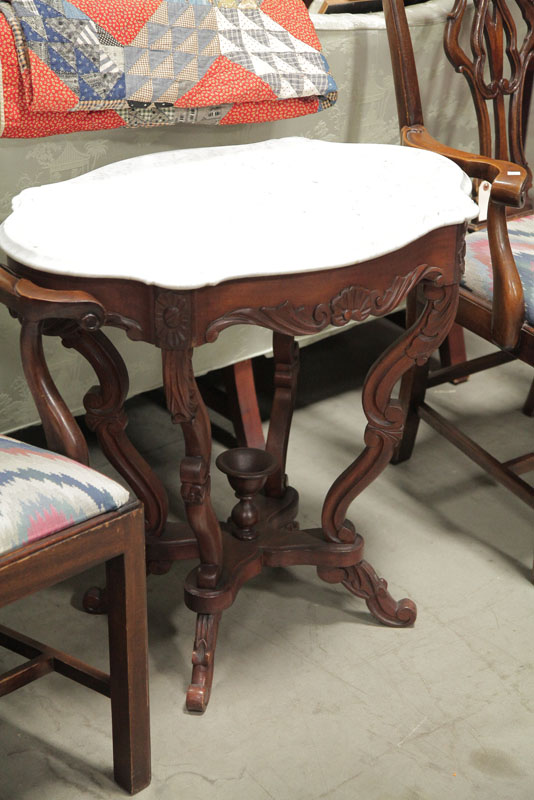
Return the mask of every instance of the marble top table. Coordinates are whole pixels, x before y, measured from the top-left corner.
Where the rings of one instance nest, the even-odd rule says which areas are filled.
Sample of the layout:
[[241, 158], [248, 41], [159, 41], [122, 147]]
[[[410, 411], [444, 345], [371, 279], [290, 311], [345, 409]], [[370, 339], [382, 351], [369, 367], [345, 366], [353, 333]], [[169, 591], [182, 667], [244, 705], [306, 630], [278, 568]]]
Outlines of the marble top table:
[[[371, 612], [386, 625], [412, 625], [417, 611], [410, 600], [393, 601], [385, 582], [363, 558], [363, 540], [346, 516], [350, 503], [386, 466], [402, 433], [404, 414], [398, 401], [391, 398], [396, 381], [413, 365], [424, 362], [444, 339], [454, 319], [463, 257], [464, 224], [478, 212], [469, 195], [471, 183], [455, 164], [432, 153], [385, 145], [342, 144], [291, 138], [250, 145], [165, 152], [120, 162], [63, 183], [24, 190], [13, 202], [13, 212], [0, 229], [0, 245], [8, 254], [8, 269], [0, 273], [0, 298], [20, 317], [24, 371], [41, 414], [50, 446], [84, 461], [88, 450], [72, 418], [68, 441], [57, 432], [69, 414], [48, 373], [42, 351], [42, 334], [57, 335], [91, 361], [101, 384], [86, 395], [87, 423], [97, 434], [107, 456], [145, 504], [148, 564], [152, 572], [165, 572], [176, 558], [199, 558], [185, 584], [186, 603], [197, 613], [192, 682], [186, 699], [189, 710], [204, 711], [210, 696], [218, 622], [243, 584], [267, 566], [310, 564], [326, 582], [339, 583], [366, 601]], [[285, 466], [298, 369], [298, 350], [292, 337], [391, 312], [418, 286], [425, 306], [416, 323], [374, 364], [362, 392], [367, 423], [364, 449], [336, 479], [325, 497], [321, 522], [315, 529], [297, 529], [298, 494], [287, 482]], [[273, 404], [266, 450], [231, 450], [217, 460], [239, 499], [227, 521], [218, 521], [210, 501], [211, 436], [209, 419], [190, 366], [193, 348], [216, 339], [223, 330], [237, 324], [259, 325], [273, 330], [275, 368]], [[131, 339], [152, 343], [162, 351], [164, 388], [173, 420], [182, 426], [186, 452], [179, 469], [187, 523], [167, 523], [167, 498], [160, 481], [126, 437], [124, 403], [129, 383], [124, 364], [101, 329], [108, 325], [123, 328]]]

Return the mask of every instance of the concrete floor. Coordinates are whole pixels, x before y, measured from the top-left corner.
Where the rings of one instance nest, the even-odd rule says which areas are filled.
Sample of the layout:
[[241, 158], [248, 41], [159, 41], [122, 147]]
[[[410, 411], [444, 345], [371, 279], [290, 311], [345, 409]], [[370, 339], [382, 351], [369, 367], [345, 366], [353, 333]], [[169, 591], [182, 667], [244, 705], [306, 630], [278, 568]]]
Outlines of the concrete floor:
[[[414, 459], [398, 467], [390, 467], [352, 506], [351, 517], [366, 540], [366, 557], [387, 580], [394, 597], [410, 596], [418, 603], [419, 616], [413, 630], [388, 629], [374, 622], [363, 601], [319, 580], [312, 568], [274, 569], [248, 584], [223, 619], [219, 635], [213, 695], [207, 713], [202, 718], [184, 713], [184, 693], [188, 683], [194, 620], [182, 601], [182, 583], [191, 563], [180, 563], [166, 576], [149, 578], [149, 611], [153, 781], [142, 797], [163, 800], [264, 800], [355, 800], [531, 800], [534, 793], [532, 735], [534, 728], [534, 588], [528, 579], [533, 550], [532, 511], [486, 477], [461, 454], [423, 424]], [[0, 701], [0, 800], [81, 800], [124, 796], [111, 779], [110, 716], [106, 700], [54, 674]], [[324, 490], [360, 447], [363, 418], [359, 395], [362, 369], [392, 333], [387, 323], [373, 323], [304, 351], [303, 390], [294, 423], [289, 462], [291, 482], [301, 489], [301, 524], [317, 525]], [[438, 405], [464, 420], [464, 426], [505, 459], [529, 448], [533, 423], [519, 413], [533, 373], [522, 365], [513, 364], [479, 375], [460, 387], [445, 386], [432, 393]], [[106, 620], [78, 611], [82, 590], [100, 577], [95, 571], [3, 610], [3, 622], [106, 667]], [[168, 486], [173, 512], [180, 514], [178, 478], [179, 432], [172, 427], [156, 395], [134, 399], [129, 405], [131, 436], [160, 472]], [[213, 493], [216, 507], [224, 517], [232, 499], [222, 477], [215, 475]], [[362, 354], [356, 377], [348, 377], [343, 357], [353, 360], [356, 345]], [[17, 659], [9, 654], [1, 666], [11, 665]], [[94, 466], [102, 466], [104, 460], [95, 452]], [[336, 390], [326, 397], [325, 384]]]

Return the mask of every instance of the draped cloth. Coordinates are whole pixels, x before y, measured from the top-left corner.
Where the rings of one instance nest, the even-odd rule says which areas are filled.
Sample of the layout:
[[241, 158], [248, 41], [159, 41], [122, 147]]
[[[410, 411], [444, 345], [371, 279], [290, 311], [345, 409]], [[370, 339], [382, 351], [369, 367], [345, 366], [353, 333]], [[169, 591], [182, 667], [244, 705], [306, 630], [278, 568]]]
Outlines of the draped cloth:
[[180, 122], [227, 125], [283, 119], [317, 112], [334, 104], [338, 92], [304, 3], [300, 0], [46, 0], [11, 0], [0, 4], [0, 134], [5, 137], [34, 137], [81, 130], [168, 125]]

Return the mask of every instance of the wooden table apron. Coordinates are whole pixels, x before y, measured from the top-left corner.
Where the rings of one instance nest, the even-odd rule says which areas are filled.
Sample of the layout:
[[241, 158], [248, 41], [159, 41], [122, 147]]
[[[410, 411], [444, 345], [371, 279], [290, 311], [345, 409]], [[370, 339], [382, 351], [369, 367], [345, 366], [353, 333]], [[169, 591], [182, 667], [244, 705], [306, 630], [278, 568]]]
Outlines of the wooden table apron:
[[[87, 456], [74, 433], [69, 447], [57, 437], [57, 419], [69, 416], [46, 369], [41, 345], [41, 333], [61, 336], [65, 345], [77, 349], [92, 364], [100, 383], [84, 397], [88, 426], [95, 431], [106, 455], [145, 505], [148, 565], [151, 572], [165, 572], [175, 559], [199, 557], [199, 563], [186, 580], [186, 604], [198, 613], [193, 682], [188, 698], [188, 707], [203, 709], [208, 697], [219, 614], [231, 605], [240, 586], [267, 565], [309, 564], [317, 567], [320, 578], [341, 584], [365, 600], [372, 613], [385, 624], [400, 626], [414, 622], [416, 611], [411, 600], [393, 601], [385, 583], [363, 559], [363, 541], [345, 515], [351, 502], [386, 467], [401, 436], [404, 416], [399, 402], [390, 398], [397, 380], [412, 366], [423, 363], [442, 342], [454, 320], [463, 261], [465, 225], [441, 228], [391, 254], [353, 266], [287, 275], [238, 279], [196, 289], [176, 290], [124, 279], [74, 277], [35, 270], [9, 260], [9, 268], [17, 278], [27, 278], [42, 289], [83, 292], [91, 296], [87, 313], [65, 311], [61, 320], [44, 320], [31, 303], [10, 304], [22, 321], [21, 339], [25, 373], [41, 413], [50, 444], [83, 461]], [[295, 521], [299, 496], [286, 482], [285, 461], [298, 373], [298, 351], [293, 336], [392, 312], [419, 284], [425, 307], [415, 324], [378, 359], [365, 380], [362, 403], [367, 419], [363, 451], [334, 482], [325, 497], [320, 528], [300, 531]], [[273, 404], [266, 449], [277, 459], [278, 469], [268, 478], [263, 494], [257, 499], [260, 515], [256, 539], [244, 542], [232, 535], [232, 523], [218, 523], [210, 501], [211, 430], [208, 416], [194, 379], [191, 360], [194, 347], [215, 340], [221, 331], [234, 324], [257, 324], [273, 330], [275, 370]], [[173, 421], [182, 425], [186, 453], [181, 462], [180, 476], [187, 523], [167, 523], [167, 496], [162, 484], [125, 435], [127, 421], [123, 406], [128, 390], [128, 376], [123, 360], [101, 329], [105, 324], [123, 328], [131, 339], [152, 343], [162, 350], [163, 378], [167, 402]]]

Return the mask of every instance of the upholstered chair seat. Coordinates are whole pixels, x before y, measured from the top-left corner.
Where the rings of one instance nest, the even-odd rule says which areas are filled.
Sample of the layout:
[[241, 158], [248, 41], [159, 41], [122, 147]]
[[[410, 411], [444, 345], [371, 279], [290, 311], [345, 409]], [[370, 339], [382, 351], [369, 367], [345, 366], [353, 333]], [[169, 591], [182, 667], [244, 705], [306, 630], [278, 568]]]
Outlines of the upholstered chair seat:
[[[523, 288], [525, 303], [525, 319], [527, 324], [534, 326], [534, 214], [511, 220], [508, 224], [508, 231], [511, 248]], [[465, 272], [462, 282], [462, 286], [475, 295], [481, 297], [491, 303], [493, 299], [493, 277], [488, 238], [485, 229], [471, 234], [467, 237]]]
[[20, 442], [6, 436], [0, 436], [0, 555], [74, 525], [82, 523], [98, 515], [118, 509], [129, 500], [129, 492], [116, 482], [86, 466], [52, 452]]
[[[61, 455], [0, 435], [0, 608], [61, 582], [99, 564], [105, 564], [108, 590], [109, 675], [76, 657], [0, 624], [0, 646], [26, 659], [0, 675], [0, 698], [18, 690], [53, 671], [109, 698], [111, 702], [114, 776], [117, 783], [132, 795], [150, 783], [150, 741], [148, 695], [146, 597], [143, 508], [121, 485], [90, 468]], [[53, 709], [51, 730], [61, 725], [61, 711]]]

